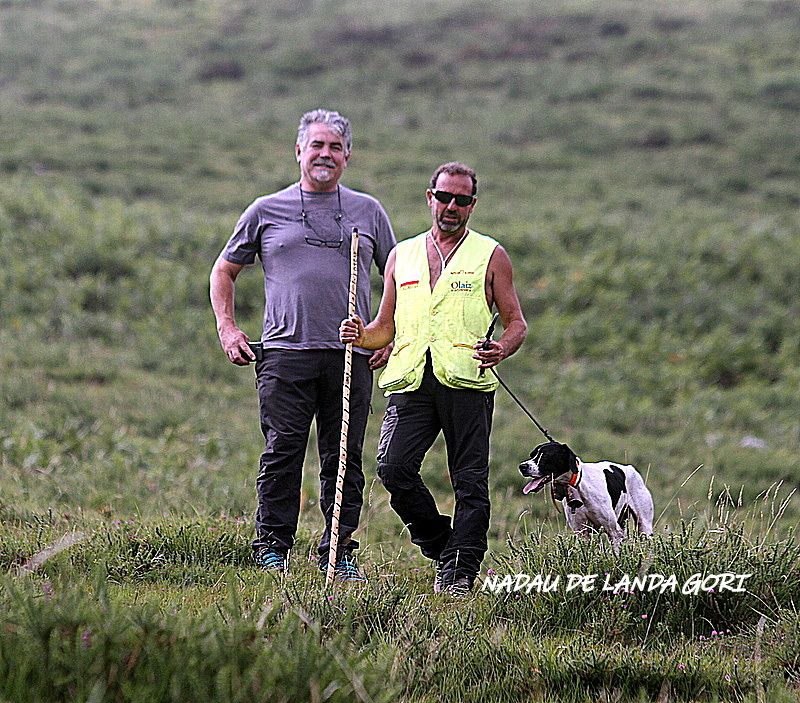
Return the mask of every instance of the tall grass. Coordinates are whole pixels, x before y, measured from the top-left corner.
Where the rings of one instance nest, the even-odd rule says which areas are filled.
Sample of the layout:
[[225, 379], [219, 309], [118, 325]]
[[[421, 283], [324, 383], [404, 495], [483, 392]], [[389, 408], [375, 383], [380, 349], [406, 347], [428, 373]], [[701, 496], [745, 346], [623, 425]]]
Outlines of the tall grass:
[[[93, 527], [90, 537], [49, 561], [33, 576], [2, 581], [3, 620], [0, 626], [0, 678], [9, 701], [26, 700], [19, 691], [57, 691], [55, 700], [79, 700], [97, 687], [97, 700], [194, 700], [202, 688], [210, 700], [242, 700], [245, 694], [275, 700], [315, 700], [313, 690], [340, 690], [344, 700], [357, 700], [358, 680], [373, 700], [449, 701], [518, 699], [588, 701], [609, 696], [626, 701], [654, 699], [668, 690], [669, 700], [762, 700], [789, 700], [800, 675], [800, 629], [795, 605], [800, 597], [800, 548], [793, 534], [781, 539], [709, 503], [712, 519], [707, 525], [689, 524], [646, 540], [627, 540], [617, 560], [602, 536], [584, 541], [542, 522], [490, 555], [484, 581], [519, 575], [559, 577], [562, 585], [553, 591], [478, 589], [463, 602], [431, 594], [433, 571], [416, 556], [390, 555], [377, 544], [366, 550], [361, 562], [371, 581], [365, 585], [327, 589], [312, 557], [314, 536], [304, 530], [290, 560], [290, 573], [283, 577], [267, 576], [250, 565], [240, 523], [226, 519], [195, 521], [178, 519]], [[726, 572], [748, 575], [744, 593], [713, 589], [685, 595], [679, 589], [697, 573], [703, 577]], [[657, 574], [676, 577], [678, 589], [602, 590], [601, 584]], [[595, 589], [566, 589], [569, 574], [598, 575]]]
[[267, 606], [256, 612], [243, 612], [234, 581], [228, 599], [190, 618], [155, 608], [118, 604], [110, 600], [101, 578], [92, 597], [73, 587], [38, 590], [6, 583], [2, 587], [3, 611], [0, 644], [0, 694], [8, 701], [290, 701], [313, 700], [348, 701], [392, 701], [392, 687], [386, 685], [385, 670], [374, 657], [367, 662], [368, 650], [357, 651], [345, 635], [322, 640], [317, 627], [301, 611], [278, 618]]

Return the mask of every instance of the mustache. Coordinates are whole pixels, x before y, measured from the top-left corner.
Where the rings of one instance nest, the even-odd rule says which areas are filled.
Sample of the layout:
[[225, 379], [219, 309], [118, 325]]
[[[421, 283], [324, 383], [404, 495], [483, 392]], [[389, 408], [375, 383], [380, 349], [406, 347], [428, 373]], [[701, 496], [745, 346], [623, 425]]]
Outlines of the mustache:
[[332, 160], [326, 159], [318, 159], [312, 162], [312, 166], [325, 166], [331, 168], [335, 168], [335, 164]]

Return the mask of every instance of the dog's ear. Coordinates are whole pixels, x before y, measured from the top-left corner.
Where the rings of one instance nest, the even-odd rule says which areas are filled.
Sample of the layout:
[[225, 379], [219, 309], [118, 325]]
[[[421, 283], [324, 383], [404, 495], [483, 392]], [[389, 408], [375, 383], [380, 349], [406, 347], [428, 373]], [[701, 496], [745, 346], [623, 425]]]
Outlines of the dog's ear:
[[561, 443], [560, 448], [562, 449], [564, 461], [569, 467], [572, 471], [576, 471], [577, 467], [577, 456], [567, 444]]

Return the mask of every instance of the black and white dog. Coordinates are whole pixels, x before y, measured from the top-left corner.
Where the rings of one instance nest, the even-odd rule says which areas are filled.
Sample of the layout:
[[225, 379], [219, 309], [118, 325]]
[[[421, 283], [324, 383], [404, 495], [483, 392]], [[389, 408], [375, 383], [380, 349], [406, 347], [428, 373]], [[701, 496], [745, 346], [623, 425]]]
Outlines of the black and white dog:
[[632, 466], [609, 462], [585, 463], [578, 458], [568, 445], [552, 441], [538, 445], [531, 453], [530, 459], [520, 464], [519, 469], [522, 475], [532, 479], [523, 489], [524, 494], [540, 491], [547, 483], [551, 483], [553, 501], [562, 501], [567, 523], [580, 536], [587, 536], [592, 531], [601, 529], [606, 532], [616, 554], [625, 536], [625, 523], [628, 517], [632, 517], [640, 533], [650, 536], [652, 532], [654, 510], [652, 497], [639, 472]]

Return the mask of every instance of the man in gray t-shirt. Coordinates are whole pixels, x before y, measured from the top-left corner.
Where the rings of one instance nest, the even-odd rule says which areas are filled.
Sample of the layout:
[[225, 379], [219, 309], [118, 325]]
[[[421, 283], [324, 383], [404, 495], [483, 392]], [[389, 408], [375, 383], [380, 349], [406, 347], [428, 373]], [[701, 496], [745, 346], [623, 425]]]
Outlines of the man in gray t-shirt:
[[[351, 135], [349, 122], [336, 112], [317, 110], [304, 114], [298, 130], [296, 153], [301, 172], [300, 182], [256, 200], [244, 211], [210, 275], [211, 299], [222, 348], [232, 363], [243, 366], [255, 360], [246, 336], [236, 325], [234, 315], [235, 280], [242, 268], [260, 259], [264, 274], [265, 308], [262, 336], [263, 358], [256, 362], [261, 427], [265, 440], [257, 481], [258, 505], [253, 549], [256, 563], [266, 570], [286, 571], [288, 553], [294, 542], [299, 513], [302, 469], [311, 422], [315, 417], [320, 464], [320, 504], [326, 527], [318, 549], [322, 570], [327, 562], [339, 451], [344, 350], [337, 331], [348, 306], [350, 234], [354, 226], [359, 232], [358, 316], [370, 320], [370, 271], [373, 260], [381, 276], [395, 239], [388, 217], [378, 200], [338, 184], [350, 155]], [[336, 571], [339, 580], [362, 580], [352, 554], [359, 544], [351, 536], [358, 526], [363, 499], [362, 448], [371, 395], [372, 371], [385, 365], [388, 349], [371, 352], [355, 347], [353, 358], [347, 468], [342, 505]]]

